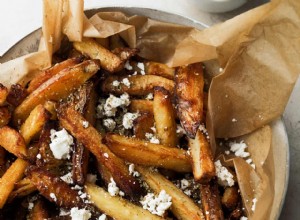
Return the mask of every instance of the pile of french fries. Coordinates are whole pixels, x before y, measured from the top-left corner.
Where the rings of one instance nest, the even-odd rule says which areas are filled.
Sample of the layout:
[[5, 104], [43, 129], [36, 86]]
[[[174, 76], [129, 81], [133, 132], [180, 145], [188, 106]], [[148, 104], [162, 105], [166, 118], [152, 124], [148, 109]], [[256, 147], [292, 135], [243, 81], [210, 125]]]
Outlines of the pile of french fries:
[[[24, 87], [18, 84], [8, 88], [0, 85], [0, 197], [1, 219], [71, 219], [69, 211], [73, 208], [89, 210], [91, 219], [103, 219], [108, 218], [121, 219], [238, 219], [244, 214], [237, 183], [232, 186], [222, 186], [218, 184], [214, 160], [205, 126], [205, 115], [207, 108], [207, 95], [204, 91], [203, 64], [197, 63], [175, 68], [140, 58], [137, 49], [128, 48], [120, 36], [115, 35], [109, 38], [109, 44], [103, 46], [96, 39], [86, 38], [79, 42], [70, 43], [73, 47], [66, 52], [54, 54], [53, 60], [59, 61], [49, 69], [43, 70]], [[157, 195], [163, 191], [171, 197], [171, 206], [161, 215], [156, 215], [141, 206], [141, 201], [148, 192]], [[54, 131], [66, 130], [73, 138], [69, 157], [55, 158], [51, 145]], [[109, 187], [114, 183], [120, 192], [112, 195]], [[70, 173], [68, 182], [62, 178]], [[93, 181], [91, 176], [97, 177]]]

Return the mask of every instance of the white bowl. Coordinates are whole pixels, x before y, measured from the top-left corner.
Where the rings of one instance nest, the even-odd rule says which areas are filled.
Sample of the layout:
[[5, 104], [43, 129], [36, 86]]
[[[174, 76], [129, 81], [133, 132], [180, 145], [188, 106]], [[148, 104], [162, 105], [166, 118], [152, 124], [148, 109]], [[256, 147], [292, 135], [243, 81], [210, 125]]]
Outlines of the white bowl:
[[241, 6], [247, 2], [247, 0], [196, 0], [195, 3], [196, 4], [199, 6], [199, 10], [200, 9], [207, 12], [218, 13], [230, 11], [235, 9]]

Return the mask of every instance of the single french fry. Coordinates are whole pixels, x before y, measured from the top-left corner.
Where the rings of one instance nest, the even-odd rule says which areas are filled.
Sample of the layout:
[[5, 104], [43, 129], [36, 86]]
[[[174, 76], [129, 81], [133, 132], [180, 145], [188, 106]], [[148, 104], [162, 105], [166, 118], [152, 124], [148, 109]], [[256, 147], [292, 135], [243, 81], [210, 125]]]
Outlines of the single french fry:
[[30, 179], [29, 179], [25, 177], [26, 178], [24, 178], [16, 183], [15, 183], [13, 191], [10, 193], [9, 198], [8, 200], [11, 201], [16, 198], [18, 198], [26, 196], [32, 193], [37, 190], [35, 186], [31, 183]]
[[2, 84], [0, 82], [0, 106], [1, 106], [6, 102], [7, 94], [8, 96], [8, 91], [7, 87], [6, 87]]
[[149, 113], [153, 115], [153, 101], [148, 100], [136, 99], [132, 99], [129, 106], [129, 111], [132, 112], [137, 112], [141, 113], [144, 112]]
[[200, 187], [200, 194], [202, 206], [205, 214], [206, 220], [223, 220], [224, 218], [219, 195], [218, 186], [217, 181], [213, 180], [209, 182], [211, 183], [205, 184], [201, 184]]
[[104, 140], [110, 149], [118, 156], [129, 162], [149, 166], [153, 166], [160, 167], [173, 170], [180, 172], [187, 172], [191, 171], [190, 159], [185, 150], [174, 148], [167, 147], [163, 145], [157, 144], [152, 144], [152, 143], [134, 138], [130, 138], [115, 134], [107, 134]]
[[233, 186], [234, 187], [229, 187], [225, 188], [223, 196], [221, 201], [224, 206], [230, 210], [232, 210], [237, 206], [239, 199], [239, 195], [237, 187]]
[[71, 67], [82, 62], [83, 58], [84, 57], [75, 57], [77, 58], [73, 58], [66, 60], [51, 67], [41, 71], [36, 77], [31, 80], [27, 89], [28, 93], [32, 93], [35, 90], [41, 85], [45, 82], [52, 77], [57, 74], [64, 69]]
[[6, 101], [10, 104], [15, 107], [17, 106], [27, 97], [28, 93], [26, 89], [22, 86], [19, 84], [16, 84], [12, 85], [7, 96]]
[[157, 172], [145, 167], [137, 166], [136, 169], [142, 176], [142, 178], [149, 186], [155, 193], [159, 194], [163, 190], [165, 190], [167, 194], [172, 197], [172, 203], [171, 210], [177, 219], [188, 220], [192, 219], [194, 220], [199, 219], [204, 220], [205, 218], [203, 212], [193, 201], [171, 182], [163, 176]]
[[152, 114], [148, 113], [142, 113], [139, 117], [134, 120], [133, 125], [133, 131], [136, 138], [141, 139], [145, 139], [146, 132], [147, 133], [153, 133], [152, 127], [154, 126], [154, 119]]
[[50, 119], [54, 120], [58, 120], [57, 119], [56, 107], [57, 103], [53, 101], [46, 101], [44, 104], [44, 108], [49, 112], [51, 116]]
[[23, 177], [24, 173], [25, 170], [28, 165], [28, 161], [27, 163], [25, 160], [18, 158], [8, 169], [4, 174], [0, 180], [0, 209], [2, 209], [8, 198], [10, 194], [13, 190], [14, 188], [14, 184], [20, 180]]
[[75, 91], [85, 82], [91, 77], [96, 74], [100, 67], [99, 61], [95, 60], [87, 60], [77, 65], [63, 70], [48, 80], [39, 87], [34, 91], [15, 109], [14, 116], [14, 123], [17, 124], [19, 120], [24, 121], [35, 106], [39, 104], [44, 104], [47, 100], [58, 101], [67, 97], [71, 93]]
[[88, 183], [84, 186], [86, 191], [89, 195], [91, 200], [97, 208], [111, 217], [115, 219], [130, 220], [141, 220], [139, 219], [148, 220], [158, 220], [164, 218], [152, 214], [148, 211], [120, 197], [116, 196], [112, 196], [102, 188], [97, 186], [93, 184]]
[[155, 123], [156, 131], [156, 133], [162, 145], [168, 146], [171, 147], [176, 147], [177, 141], [176, 129], [177, 129], [174, 112], [173, 106], [171, 100], [171, 96], [169, 92], [163, 88], [161, 87], [155, 87], [154, 90], [153, 111]]
[[[110, 76], [105, 79], [102, 85], [102, 91], [107, 93], [122, 94], [125, 92], [129, 94], [130, 95], [146, 95], [152, 92], [153, 92], [154, 87], [159, 86], [164, 88], [167, 90], [172, 94], [174, 89], [174, 81], [167, 79], [163, 77], [152, 75], [135, 75], [130, 77], [118, 76]], [[127, 77], [130, 84], [129, 86], [122, 83], [118, 86], [114, 86], [112, 82], [117, 81], [122, 82]]]
[[8, 124], [11, 118], [11, 112], [7, 106], [1, 106], [0, 109], [0, 127], [2, 127]]
[[201, 183], [206, 183], [210, 181], [215, 175], [215, 168], [212, 155], [211, 148], [206, 138], [203, 133], [199, 130], [198, 129], [195, 139], [193, 139], [189, 138], [188, 141], [190, 152], [192, 159], [193, 173], [195, 180]]
[[151, 75], [155, 75], [164, 77], [169, 79], [174, 80], [175, 70], [176, 69], [167, 66], [167, 65], [160, 63], [148, 61], [149, 62], [145, 62], [145, 73]]
[[178, 114], [182, 127], [186, 130], [187, 134], [190, 138], [194, 138], [196, 134], [198, 128], [200, 124], [203, 120], [203, 90], [204, 84], [202, 63], [195, 63], [185, 66], [179, 67], [176, 72], [175, 77], [175, 94]]
[[33, 109], [28, 117], [22, 125], [20, 129], [20, 132], [24, 139], [26, 144], [30, 144], [29, 143], [33, 137], [37, 135], [42, 129], [47, 120], [51, 119], [50, 118], [50, 115], [48, 111], [40, 104], [41, 105], [38, 105]]
[[24, 139], [21, 135], [20, 133], [19, 133], [15, 130], [7, 126], [3, 126], [5, 127], [0, 128], [0, 145], [8, 151], [18, 157], [22, 158], [26, 157], [27, 153], [27, 150], [26, 145]]
[[89, 152], [82, 144], [77, 141], [76, 140], [75, 149], [72, 156], [72, 176], [73, 182], [79, 185], [83, 185], [85, 182], [86, 177], [88, 169], [89, 156]]
[[73, 45], [75, 49], [79, 51], [83, 54], [88, 56], [93, 59], [97, 59], [100, 60], [101, 66], [104, 69], [110, 72], [116, 72], [122, 69], [124, 65], [124, 64], [120, 57], [119, 57], [113, 53], [102, 46], [93, 39], [89, 38], [83, 38], [82, 42], [74, 42]]
[[49, 214], [47, 207], [45, 203], [45, 202], [41, 196], [34, 204], [33, 208], [30, 210], [29, 215], [28, 214], [30, 220], [41, 220], [48, 219], [50, 217]]
[[93, 126], [83, 127], [83, 122], [86, 121], [81, 114], [74, 110], [73, 108], [66, 105], [61, 105], [58, 112], [58, 116], [61, 126], [67, 130], [95, 156], [98, 162], [103, 164], [108, 170], [116, 183], [121, 190], [133, 198], [135, 197], [136, 193], [141, 191], [140, 185], [138, 183], [129, 173], [128, 168], [125, 164], [125, 162], [116, 156], [106, 145], [102, 143], [102, 138], [100, 134]]

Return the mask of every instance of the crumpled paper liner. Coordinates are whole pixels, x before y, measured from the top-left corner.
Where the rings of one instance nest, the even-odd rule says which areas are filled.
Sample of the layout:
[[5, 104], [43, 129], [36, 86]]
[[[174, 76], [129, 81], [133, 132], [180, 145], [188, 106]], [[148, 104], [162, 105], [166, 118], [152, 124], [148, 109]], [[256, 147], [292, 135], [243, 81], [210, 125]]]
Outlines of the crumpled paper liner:
[[[30, 54], [0, 65], [0, 82], [7, 86], [20, 82], [25, 85], [40, 69], [50, 66], [52, 55], [60, 47], [61, 39], [65, 35], [72, 41], [80, 41], [84, 37], [106, 38], [117, 33], [132, 47], [138, 47], [141, 51], [140, 55], [145, 58], [165, 63], [171, 66], [178, 66], [201, 61], [213, 62], [216, 68], [223, 67], [225, 71], [209, 73], [213, 76], [209, 90], [209, 101], [207, 119], [207, 124], [214, 147], [214, 137], [236, 137], [247, 134], [243, 138], [249, 146], [249, 151], [256, 166], [255, 170], [242, 159], [238, 158], [231, 160], [235, 167], [241, 192], [247, 213], [254, 219], [269, 219], [273, 199], [274, 183], [274, 165], [271, 144], [271, 132], [268, 126], [261, 128], [282, 114], [300, 70], [300, 2], [296, 0], [277, 0], [247, 12], [225, 22], [214, 26], [203, 31], [188, 27], [156, 21], [142, 16], [128, 16], [119, 12], [101, 12], [88, 19], [83, 12], [83, 1], [71, 0], [44, 0], [44, 11], [43, 34], [38, 52]], [[253, 197], [258, 199], [255, 212], [251, 211]]]

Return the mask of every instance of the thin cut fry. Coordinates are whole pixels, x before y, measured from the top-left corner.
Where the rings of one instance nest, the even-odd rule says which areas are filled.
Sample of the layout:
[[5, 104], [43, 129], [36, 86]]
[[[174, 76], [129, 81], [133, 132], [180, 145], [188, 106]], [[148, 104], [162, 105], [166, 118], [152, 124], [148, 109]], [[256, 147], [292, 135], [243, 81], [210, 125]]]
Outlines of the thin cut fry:
[[134, 120], [133, 131], [136, 138], [141, 139], [145, 139], [146, 135], [146, 133], [153, 133], [153, 131], [152, 129], [154, 125], [154, 120], [153, 115], [152, 115], [149, 113], [142, 113], [139, 117]]
[[8, 90], [4, 85], [0, 83], [0, 106], [2, 106], [5, 102], [8, 94]]
[[154, 87], [159, 86], [164, 88], [170, 92], [172, 95], [174, 88], [174, 81], [167, 79], [163, 77], [152, 75], [135, 75], [127, 78], [130, 84], [129, 86], [122, 83], [118, 86], [114, 86], [113, 83], [116, 80], [120, 82], [127, 77], [121, 76], [110, 76], [105, 79], [102, 85], [102, 91], [104, 92], [118, 94], [122, 94], [125, 92], [129, 94], [130, 95], [146, 95], [152, 92], [153, 94], [153, 91]]
[[196, 63], [185, 66], [179, 67], [176, 72], [175, 79], [175, 93], [177, 104], [177, 110], [178, 114], [181, 124], [186, 131], [188, 136], [191, 138], [195, 137], [197, 130], [200, 124], [203, 120], [203, 90], [204, 84], [202, 63]]
[[19, 84], [13, 84], [10, 89], [6, 99], [8, 103], [15, 107], [17, 106], [27, 97], [28, 93], [26, 89], [22, 86]]
[[156, 87], [155, 86], [154, 91], [153, 109], [156, 131], [156, 133], [162, 145], [168, 146], [171, 147], [176, 147], [177, 141], [176, 129], [177, 127], [176, 125], [174, 112], [170, 94], [168, 91], [161, 87]]
[[135, 167], [139, 173], [142, 175], [142, 179], [146, 182], [153, 191], [158, 194], [163, 190], [165, 190], [167, 194], [172, 197], [172, 203], [171, 210], [177, 219], [188, 220], [192, 219], [194, 220], [198, 219], [205, 220], [202, 210], [186, 195], [178, 188], [171, 182], [157, 172], [150, 169], [139, 166]]
[[188, 140], [191, 156], [192, 158], [193, 172], [195, 180], [201, 183], [206, 183], [210, 181], [215, 175], [215, 168], [212, 155], [211, 148], [203, 133], [199, 130], [198, 129], [195, 139], [193, 139], [189, 138]]
[[91, 58], [100, 60], [101, 66], [104, 69], [110, 72], [116, 72], [122, 69], [124, 65], [124, 64], [121, 59], [116, 55], [110, 51], [103, 47], [94, 40], [89, 38], [85, 38], [80, 42], [74, 42], [73, 45], [75, 49], [79, 51], [85, 55], [87, 55]]
[[30, 179], [29, 179], [25, 177], [26, 178], [24, 178], [16, 183], [12, 192], [10, 193], [9, 198], [8, 200], [11, 201], [15, 198], [23, 197], [28, 195], [36, 191], [36, 187], [31, 183]]
[[0, 127], [2, 127], [8, 124], [11, 118], [11, 112], [7, 106], [1, 106], [0, 109]]
[[190, 160], [185, 150], [180, 149], [167, 147], [159, 144], [152, 144], [152, 143], [134, 138], [128, 138], [120, 135], [114, 134], [107, 134], [104, 140], [111, 150], [118, 156], [130, 162], [142, 165], [151, 166], [162, 167], [168, 169], [174, 170], [180, 172], [187, 172], [191, 171], [191, 167]]
[[8, 169], [5, 173], [0, 180], [0, 208], [3, 208], [4, 204], [5, 204], [10, 194], [13, 190], [14, 188], [14, 184], [20, 180], [23, 177], [24, 173], [25, 170], [29, 163], [24, 160], [18, 158]]
[[145, 65], [145, 73], [151, 75], [155, 75], [164, 77], [169, 79], [174, 80], [175, 70], [174, 68], [171, 68], [164, 64], [155, 62], [146, 62]]
[[90, 195], [90, 199], [96, 206], [98, 208], [103, 212], [115, 219], [130, 220], [141, 220], [139, 219], [148, 220], [156, 220], [163, 219], [160, 217], [152, 214], [148, 211], [132, 203], [120, 197], [116, 196], [112, 196], [102, 188], [97, 186], [93, 184], [87, 183], [85, 188], [87, 193]]
[[140, 112], [140, 113], [144, 112], [149, 113], [153, 115], [153, 101], [138, 99], [134, 99], [132, 100], [131, 101], [131, 102], [129, 106], [129, 111], [132, 112]]

